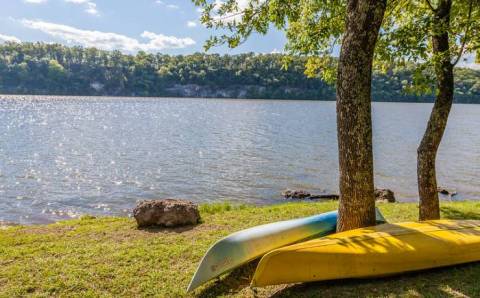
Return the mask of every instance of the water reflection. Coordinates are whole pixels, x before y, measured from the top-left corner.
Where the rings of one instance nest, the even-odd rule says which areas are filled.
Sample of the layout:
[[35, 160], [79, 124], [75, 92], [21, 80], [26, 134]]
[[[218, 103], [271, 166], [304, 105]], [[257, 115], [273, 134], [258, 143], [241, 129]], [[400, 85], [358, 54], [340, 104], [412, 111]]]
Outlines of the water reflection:
[[[137, 200], [144, 198], [180, 197], [202, 202], [225, 200], [263, 204], [282, 201], [280, 194], [284, 188], [302, 188], [315, 193], [337, 192], [338, 174], [334, 102], [219, 100], [192, 99], [88, 98], [9, 97], [0, 99], [0, 220], [28, 223], [51, 221], [83, 214], [127, 214]], [[376, 103], [374, 107], [374, 139], [376, 183], [379, 187], [392, 188], [401, 200], [414, 200], [416, 196], [415, 152], [432, 105], [418, 104]], [[480, 128], [480, 106], [455, 104], [438, 161], [439, 179], [442, 186], [456, 188], [460, 194], [457, 198], [480, 199]]]

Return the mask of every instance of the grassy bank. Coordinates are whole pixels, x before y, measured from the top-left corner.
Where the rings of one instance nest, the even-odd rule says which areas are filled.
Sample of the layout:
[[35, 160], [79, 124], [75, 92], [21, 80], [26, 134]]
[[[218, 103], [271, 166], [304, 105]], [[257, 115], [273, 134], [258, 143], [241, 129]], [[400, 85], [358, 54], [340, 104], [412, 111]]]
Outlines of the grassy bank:
[[[137, 230], [134, 220], [126, 218], [93, 218], [89, 217], [41, 226], [23, 226], [0, 229], [0, 297], [31, 296], [95, 297], [144, 296], [167, 297], [185, 296], [184, 291], [202, 255], [213, 242], [232, 232], [256, 225], [274, 221], [295, 218], [336, 209], [336, 202], [319, 203], [295, 203], [263, 207], [219, 205], [201, 206], [203, 223], [196, 226], [172, 230], [165, 229]], [[311, 297], [317, 295], [323, 297], [468, 297], [480, 297], [480, 264], [471, 264], [393, 277], [371, 280], [325, 282], [285, 287], [269, 287], [258, 291], [258, 296], [291, 297]], [[254, 293], [247, 287], [254, 264], [225, 275], [220, 281], [210, 283], [193, 294], [206, 297], [225, 296], [251, 297]], [[454, 219], [480, 219], [480, 203], [474, 202], [442, 203], [442, 217]], [[389, 222], [397, 222], [416, 219], [418, 210], [415, 204], [381, 204], [380, 208]]]

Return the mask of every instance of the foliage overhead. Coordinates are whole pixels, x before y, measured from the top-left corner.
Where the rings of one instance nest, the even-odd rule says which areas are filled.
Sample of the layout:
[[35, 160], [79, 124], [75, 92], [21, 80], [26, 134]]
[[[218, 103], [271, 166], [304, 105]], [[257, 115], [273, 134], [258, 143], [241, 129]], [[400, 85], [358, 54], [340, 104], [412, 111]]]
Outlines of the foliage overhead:
[[[467, 54], [474, 54], [480, 50], [480, 0], [451, 0], [452, 4], [450, 13], [449, 24], [435, 18], [435, 14], [447, 2], [444, 0], [395, 0], [390, 3], [379, 38], [376, 54], [376, 61], [387, 67], [394, 65], [402, 66], [409, 62], [418, 65], [412, 76], [413, 80], [406, 90], [418, 93], [433, 93], [434, 89], [435, 75], [434, 69], [443, 59], [447, 59], [454, 65], [461, 61], [462, 57]], [[444, 31], [448, 32], [450, 48], [445, 58], [433, 52], [432, 37]]]
[[[266, 34], [271, 26], [285, 32], [287, 39], [285, 50], [290, 55], [300, 55], [307, 56], [306, 65], [306, 74], [311, 77], [320, 76], [326, 81], [332, 83], [335, 79], [336, 60], [330, 58], [341, 42], [344, 27], [346, 0], [322, 0], [318, 1], [306, 0], [293, 1], [285, 0], [248, 0], [244, 1], [232, 0], [191, 0], [197, 5], [201, 7], [203, 11], [201, 21], [208, 28], [221, 29], [221, 34], [210, 38], [204, 46], [207, 50], [216, 45], [226, 44], [232, 48], [236, 47], [246, 40], [253, 33]], [[287, 67], [290, 60], [287, 55], [283, 65]]]
[[[284, 32], [287, 39], [285, 49], [287, 54], [307, 56], [306, 65], [306, 74], [311, 77], [319, 76], [329, 83], [334, 83], [336, 75], [336, 60], [331, 58], [341, 43], [344, 27], [346, 0], [301, 0], [297, 1], [281, 0], [191, 0], [203, 9], [202, 21], [208, 28], [220, 29], [220, 35], [212, 36], [205, 44], [206, 50], [217, 45], [226, 44], [230, 47], [236, 47], [243, 42], [254, 32], [265, 34], [272, 25]], [[407, 92], [419, 94], [433, 93], [434, 74], [431, 66], [440, 58], [433, 55], [430, 37], [435, 30], [434, 11], [441, 0], [389, 0], [376, 48], [374, 65], [378, 71], [387, 72], [393, 65], [404, 66], [408, 63], [415, 63], [417, 67], [412, 74], [412, 81], [404, 87]], [[480, 0], [454, 0], [452, 8], [451, 22], [450, 27], [452, 62], [458, 63], [462, 54], [478, 52], [480, 47]], [[285, 56], [285, 67], [289, 61], [289, 56]]]

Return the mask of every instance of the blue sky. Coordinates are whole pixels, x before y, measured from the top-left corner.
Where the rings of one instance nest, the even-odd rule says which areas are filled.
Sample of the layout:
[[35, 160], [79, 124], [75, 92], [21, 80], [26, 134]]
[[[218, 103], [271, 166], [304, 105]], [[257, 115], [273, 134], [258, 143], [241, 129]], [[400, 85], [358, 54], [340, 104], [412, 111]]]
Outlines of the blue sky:
[[[57, 42], [68, 45], [93, 46], [109, 50], [118, 49], [126, 53], [134, 53], [141, 50], [171, 54], [186, 54], [201, 51], [205, 40], [211, 35], [215, 33], [201, 25], [198, 20], [200, 13], [190, 0], [0, 0], [0, 42], [7, 40]], [[285, 42], [283, 34], [277, 31], [273, 31], [265, 36], [253, 36], [238, 48], [233, 50], [223, 47], [215, 48], [210, 52], [226, 53], [257, 52], [268, 53], [282, 50]]]
[[[118, 49], [125, 53], [134, 54], [140, 50], [170, 54], [187, 54], [203, 51], [203, 43], [215, 32], [204, 27], [198, 21], [200, 13], [190, 0], [0, 0], [0, 43], [6, 40], [55, 42], [70, 45], [81, 45], [87, 47], [95, 47], [108, 50]], [[234, 54], [245, 52], [253, 52], [268, 53], [282, 51], [285, 41], [283, 33], [272, 29], [266, 36], [253, 35], [249, 40], [234, 50], [223, 47], [214, 48], [209, 52]], [[480, 64], [474, 64], [474, 54], [465, 55], [465, 61], [461, 61], [457, 66], [480, 69]], [[240, 6], [245, 5], [248, 0], [237, 0]]]

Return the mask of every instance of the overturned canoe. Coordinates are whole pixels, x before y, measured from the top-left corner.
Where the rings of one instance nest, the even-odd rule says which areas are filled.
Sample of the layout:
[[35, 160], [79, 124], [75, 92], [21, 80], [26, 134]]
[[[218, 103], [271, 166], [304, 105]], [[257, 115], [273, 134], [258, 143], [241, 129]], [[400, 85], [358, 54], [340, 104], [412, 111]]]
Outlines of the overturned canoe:
[[[274, 249], [300, 241], [316, 235], [321, 236], [335, 232], [337, 217], [337, 211], [330, 212], [303, 218], [272, 223], [254, 227], [234, 233], [216, 242], [207, 252], [203, 258], [186, 291], [191, 291], [207, 281], [257, 258]], [[385, 221], [383, 217], [377, 209], [377, 221], [380, 223]]]
[[473, 221], [435, 220], [422, 222], [411, 222], [395, 224], [387, 224], [344, 232], [274, 250], [264, 256], [258, 265], [252, 281], [252, 286], [259, 286], [349, 278], [362, 278], [388, 275], [412, 271], [471, 262], [480, 260], [480, 221]]

